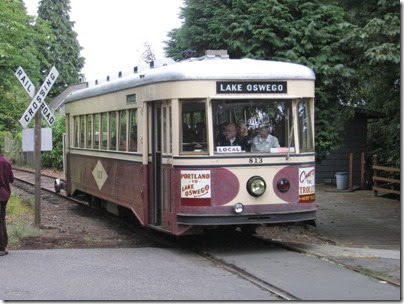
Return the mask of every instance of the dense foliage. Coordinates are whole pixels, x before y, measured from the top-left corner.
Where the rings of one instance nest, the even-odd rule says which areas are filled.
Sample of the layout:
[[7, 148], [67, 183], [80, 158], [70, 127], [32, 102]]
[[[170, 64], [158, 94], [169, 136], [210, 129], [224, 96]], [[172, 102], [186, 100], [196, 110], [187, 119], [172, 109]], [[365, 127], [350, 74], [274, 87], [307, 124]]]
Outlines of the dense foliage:
[[369, 144], [370, 152], [379, 156], [382, 162], [398, 166], [400, 165], [400, 54], [400, 3], [396, 1], [381, 0], [361, 1], [348, 0], [343, 2], [345, 9], [350, 12], [349, 19], [352, 24], [346, 40], [351, 56], [349, 62], [356, 72], [356, 77], [351, 79], [351, 83], [356, 85], [353, 90], [353, 100], [362, 104], [369, 110], [384, 111], [385, 117], [371, 122], [369, 126]]
[[78, 83], [81, 76], [80, 72], [84, 64], [84, 58], [80, 56], [80, 52], [81, 48], [77, 39], [77, 33], [73, 30], [74, 22], [70, 21], [70, 0], [41, 0], [38, 11], [38, 17], [48, 22], [56, 38], [51, 44], [44, 44], [39, 46], [46, 59], [41, 65], [42, 71], [46, 76], [54, 65], [59, 72], [59, 76], [49, 95], [51, 97], [56, 96], [65, 90], [69, 85]]
[[62, 169], [63, 167], [63, 135], [65, 132], [65, 115], [57, 115], [54, 125], [52, 129], [52, 151], [41, 152], [41, 161], [43, 166], [46, 167]]
[[[317, 160], [321, 160], [331, 151], [339, 147], [344, 122], [350, 112], [344, 105], [364, 105], [380, 110], [380, 106], [373, 107], [370, 99], [377, 97], [379, 101], [389, 99], [395, 106], [399, 101], [398, 96], [389, 96], [389, 92], [399, 91], [399, 74], [395, 73], [399, 67], [400, 58], [395, 55], [399, 52], [399, 4], [383, 0], [374, 0], [365, 5], [360, 1], [287, 0], [283, 1], [271, 0], [186, 0], [181, 15], [184, 23], [181, 27], [170, 32], [166, 50], [167, 55], [180, 59], [184, 50], [193, 50], [197, 56], [202, 55], [206, 49], [227, 49], [231, 58], [245, 57], [289, 61], [304, 64], [312, 68], [316, 74], [316, 148]], [[374, 77], [376, 69], [383, 66], [383, 70], [394, 71], [394, 75], [382, 75]], [[399, 152], [399, 138], [393, 137], [395, 142], [395, 160]], [[391, 126], [399, 135], [399, 112], [392, 113], [398, 118], [398, 124]], [[387, 82], [385, 77], [393, 78]]]
[[19, 65], [22, 66], [29, 77], [34, 84], [38, 85], [41, 80], [40, 66], [42, 62], [46, 62], [38, 48], [38, 44], [48, 43], [52, 43], [53, 36], [46, 24], [42, 20], [38, 20], [35, 24], [33, 18], [28, 16], [24, 6], [22, 0], [5, 0], [0, 2], [0, 102], [0, 131], [6, 131], [14, 133], [20, 128], [19, 123], [19, 119], [23, 113], [29, 101], [29, 97], [14, 75]]
[[[73, 22], [69, 21], [70, 0], [41, 0], [39, 10], [38, 17], [34, 18], [27, 15], [23, 0], [2, 0], [0, 4], [0, 121], [0, 145], [4, 147], [4, 137], [11, 137], [16, 143], [21, 141], [21, 127], [18, 121], [31, 100], [14, 75], [17, 68], [21, 66], [38, 89], [53, 64], [57, 68], [60, 74], [58, 80], [52, 88], [49, 95], [48, 100], [61, 92], [71, 84], [77, 83], [84, 63], [84, 58], [80, 57], [80, 47], [77, 41], [77, 35], [73, 30]], [[46, 165], [61, 167], [62, 151], [59, 146], [61, 142], [60, 126], [59, 119], [53, 132], [54, 152], [45, 154], [43, 158]], [[51, 153], [52, 160], [48, 159]]]
[[[384, 118], [371, 121], [368, 129], [370, 154], [377, 153], [383, 163], [400, 164], [400, 5], [399, 1], [379, 0], [322, 0], [185, 0], [181, 15], [183, 26], [170, 32], [166, 50], [168, 56], [180, 59], [184, 50], [193, 50], [196, 56], [202, 56], [207, 49], [227, 49], [232, 59], [244, 57], [288, 61], [304, 64], [312, 68], [316, 74], [316, 151], [318, 160], [323, 159], [329, 152], [338, 147], [344, 122], [353, 106], [361, 106], [369, 110], [386, 112]], [[71, 0], [41, 0], [37, 19], [28, 16], [22, 0], [1, 0], [0, 8], [0, 145], [3, 145], [4, 134], [11, 134], [19, 138], [21, 128], [18, 121], [29, 102], [28, 96], [13, 74], [20, 65], [38, 88], [53, 65], [59, 70], [60, 76], [50, 92], [50, 99], [60, 93], [70, 84], [77, 83], [85, 60], [80, 55], [80, 47], [69, 16]], [[61, 142], [58, 127], [54, 131], [54, 146]], [[56, 164], [61, 156], [61, 151], [55, 158]]]

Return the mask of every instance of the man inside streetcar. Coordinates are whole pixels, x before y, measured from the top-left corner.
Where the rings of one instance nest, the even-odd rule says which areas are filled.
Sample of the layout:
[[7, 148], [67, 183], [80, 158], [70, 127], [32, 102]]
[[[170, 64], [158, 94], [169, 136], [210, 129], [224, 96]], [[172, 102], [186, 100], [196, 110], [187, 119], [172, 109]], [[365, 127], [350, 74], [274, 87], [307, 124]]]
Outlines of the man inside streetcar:
[[251, 147], [252, 141], [248, 134], [248, 129], [246, 123], [242, 120], [241, 119], [238, 123], [238, 130], [237, 135], [241, 142], [241, 146], [247, 151], [249, 151]]
[[236, 124], [232, 123], [228, 123], [225, 128], [225, 136], [223, 140], [219, 140], [218, 145], [219, 146], [241, 146], [242, 150], [245, 150], [246, 148], [242, 143], [242, 141], [237, 136], [237, 128]]
[[280, 146], [277, 137], [274, 136], [270, 134], [270, 128], [269, 124], [261, 124], [258, 130], [258, 135], [254, 137], [253, 141], [252, 142], [251, 152], [270, 152], [271, 147], [272, 148], [279, 148]]

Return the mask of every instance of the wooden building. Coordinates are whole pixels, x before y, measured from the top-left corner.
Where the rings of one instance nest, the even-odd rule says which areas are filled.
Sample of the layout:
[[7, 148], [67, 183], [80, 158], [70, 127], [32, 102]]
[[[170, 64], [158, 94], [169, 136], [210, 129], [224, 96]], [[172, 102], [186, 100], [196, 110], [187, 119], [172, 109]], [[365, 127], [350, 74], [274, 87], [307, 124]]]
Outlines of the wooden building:
[[358, 108], [354, 108], [355, 113], [354, 117], [346, 121], [344, 129], [344, 137], [340, 148], [334, 151], [325, 158], [320, 164], [316, 164], [316, 184], [330, 183], [335, 184], [335, 174], [338, 172], [349, 172], [349, 154], [353, 152], [353, 185], [358, 187], [361, 183], [361, 154], [363, 151], [366, 160], [368, 156], [367, 137], [367, 125], [369, 119], [375, 119], [383, 117], [382, 113], [370, 111]]

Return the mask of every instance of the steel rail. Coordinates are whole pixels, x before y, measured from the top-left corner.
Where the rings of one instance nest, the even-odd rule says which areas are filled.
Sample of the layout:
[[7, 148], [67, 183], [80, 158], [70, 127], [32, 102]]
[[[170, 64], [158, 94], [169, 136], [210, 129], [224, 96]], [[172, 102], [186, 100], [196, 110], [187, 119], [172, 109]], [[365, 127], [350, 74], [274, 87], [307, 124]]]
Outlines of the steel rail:
[[274, 295], [283, 300], [288, 300], [297, 301], [302, 299], [297, 297], [282, 289], [275, 286], [242, 269], [235, 265], [224, 261], [213, 256], [207, 252], [196, 250], [194, 250], [195, 253], [204, 258], [210, 261], [221, 268], [226, 270], [236, 275], [266, 291]]
[[[267, 282], [240, 268], [235, 265], [227, 263], [213, 256], [207, 252], [197, 249], [186, 248], [180, 245], [174, 240], [170, 240], [166, 238], [158, 237], [156, 234], [154, 237], [156, 242], [156, 238], [166, 245], [168, 241], [170, 246], [180, 246], [184, 250], [194, 253], [211, 262], [216, 266], [226, 270], [253, 284], [275, 296], [281, 299], [288, 300], [299, 300], [298, 298], [283, 290]], [[28, 175], [35, 176], [33, 171], [17, 168], [13, 168], [13, 172], [22, 172], [15, 174], [15, 179], [33, 187], [34, 183], [29, 181]], [[81, 201], [61, 193], [57, 193], [52, 189], [49, 188], [49, 180], [47, 180], [48, 187], [42, 186], [41, 184], [41, 189], [73, 202], [81, 204], [90, 207], [86, 201]], [[47, 175], [41, 175], [47, 179], [54, 179], [54, 177]]]
[[[154, 237], [161, 240], [159, 241], [167, 246], [167, 240], [172, 245], [179, 246], [188, 251], [191, 251], [205, 259], [210, 261], [216, 265], [248, 281], [264, 290], [265, 290], [284, 300], [301, 300], [290, 293], [271, 284], [240, 268], [233, 264], [224, 261], [215, 257], [203, 250], [196, 248], [191, 249], [179, 244], [174, 241], [169, 241], [165, 238], [164, 240], [156, 235]], [[320, 259], [325, 259], [324, 257], [299, 249], [287, 245], [281, 242], [264, 239], [254, 235], [250, 235], [252, 239], [258, 240], [263, 244], [267, 244], [279, 246], [291, 251], [303, 254], [310, 254]], [[373, 274], [349, 265], [339, 262], [336, 264], [351, 270], [374, 278], [380, 280], [382, 280], [389, 284], [400, 287], [400, 285], [393, 281]], [[51, 189], [41, 186], [41, 189], [45, 191], [56, 195], [73, 202], [92, 208], [87, 201], [69, 197], [61, 192], [62, 193], [56, 193], [54, 189]], [[17, 168], [13, 168], [13, 170], [30, 174], [34, 176], [34, 172], [33, 171]], [[16, 176], [15, 179], [32, 186], [35, 184]], [[42, 175], [44, 178], [55, 179], [55, 177], [47, 175]], [[326, 259], [332, 261], [332, 259], [328, 258]]]

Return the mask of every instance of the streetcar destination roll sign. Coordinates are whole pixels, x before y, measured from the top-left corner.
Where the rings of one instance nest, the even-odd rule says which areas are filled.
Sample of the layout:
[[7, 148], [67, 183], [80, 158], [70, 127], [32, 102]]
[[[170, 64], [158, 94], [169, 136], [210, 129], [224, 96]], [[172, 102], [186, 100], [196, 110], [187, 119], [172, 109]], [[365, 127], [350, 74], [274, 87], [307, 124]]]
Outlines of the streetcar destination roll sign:
[[287, 81], [274, 81], [270, 82], [216, 82], [216, 92], [219, 94], [262, 94], [266, 94], [270, 93], [272, 94], [287, 93]]

